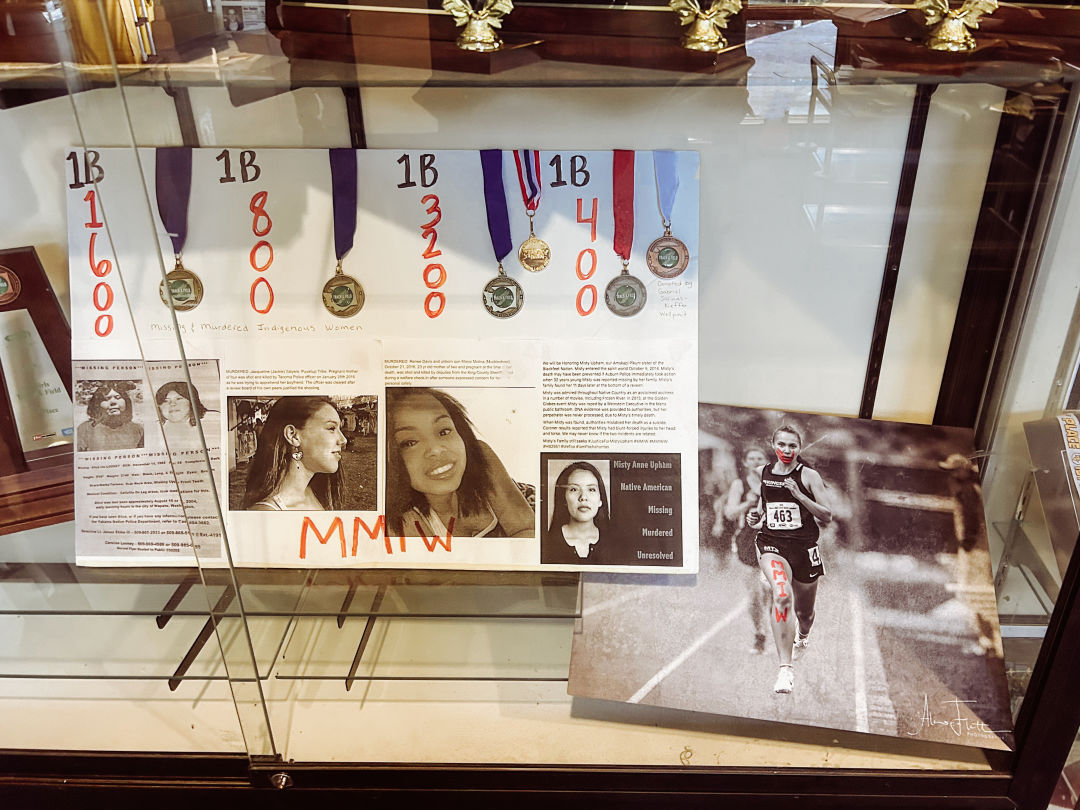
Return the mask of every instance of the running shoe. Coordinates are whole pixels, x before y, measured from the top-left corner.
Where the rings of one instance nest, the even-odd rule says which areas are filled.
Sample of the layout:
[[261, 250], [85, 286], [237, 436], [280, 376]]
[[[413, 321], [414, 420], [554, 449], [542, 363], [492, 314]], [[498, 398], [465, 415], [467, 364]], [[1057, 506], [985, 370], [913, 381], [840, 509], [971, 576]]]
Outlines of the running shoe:
[[794, 670], [792, 666], [788, 665], [781, 665], [774, 687], [774, 692], [782, 694], [792, 693], [794, 681]]
[[809, 638], [809, 634], [803, 635], [800, 629], [797, 634], [793, 644], [792, 655], [793, 660], [798, 660], [806, 650], [808, 648]]

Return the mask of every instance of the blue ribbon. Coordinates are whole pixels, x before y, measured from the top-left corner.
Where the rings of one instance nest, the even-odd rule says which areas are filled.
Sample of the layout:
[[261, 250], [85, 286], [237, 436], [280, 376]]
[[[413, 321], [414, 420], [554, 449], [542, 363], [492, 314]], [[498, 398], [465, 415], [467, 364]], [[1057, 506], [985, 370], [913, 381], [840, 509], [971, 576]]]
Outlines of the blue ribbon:
[[192, 169], [192, 151], [190, 147], [171, 147], [155, 149], [155, 176], [156, 196], [159, 214], [172, 243], [175, 254], [180, 255], [186, 242], [188, 210], [191, 187]]
[[502, 259], [512, 250], [512, 243], [507, 205], [503, 181], [502, 166], [502, 151], [497, 149], [480, 150], [488, 225], [493, 248], [497, 260], [501, 265]]
[[357, 214], [357, 203], [358, 183], [356, 150], [349, 148], [334, 148], [329, 150], [332, 186], [335, 253], [339, 262], [353, 248]]
[[658, 150], [653, 152], [654, 169], [656, 180], [658, 203], [665, 229], [669, 228], [671, 223], [671, 215], [679, 186], [679, 181], [677, 169], [677, 155], [674, 151]]

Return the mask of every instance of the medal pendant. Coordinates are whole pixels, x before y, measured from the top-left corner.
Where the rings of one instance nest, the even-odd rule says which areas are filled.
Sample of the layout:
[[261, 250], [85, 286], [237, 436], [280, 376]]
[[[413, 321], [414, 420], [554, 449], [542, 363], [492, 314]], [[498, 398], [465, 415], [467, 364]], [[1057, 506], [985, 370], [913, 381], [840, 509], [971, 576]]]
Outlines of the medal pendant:
[[622, 317], [627, 317], [635, 315], [642, 310], [646, 302], [646, 288], [640, 280], [629, 274], [626, 263], [624, 263], [622, 272], [608, 283], [605, 292], [605, 302], [609, 309], [615, 314]]
[[183, 266], [181, 258], [177, 253], [175, 268], [166, 275], [166, 280], [159, 285], [159, 295], [163, 303], [168, 307], [171, 298], [173, 308], [177, 311], [189, 311], [198, 306], [204, 296], [204, 289], [200, 278], [193, 272]]
[[17, 275], [10, 268], [0, 265], [0, 305], [5, 305], [11, 303], [17, 299], [21, 291], [21, 283]]
[[652, 242], [646, 253], [646, 263], [650, 271], [655, 275], [661, 278], [668, 279], [675, 278], [684, 272], [689, 262], [689, 251], [684, 243], [671, 235], [670, 229], [665, 228], [664, 234]]
[[531, 272], [539, 272], [546, 268], [550, 261], [551, 254], [549, 244], [536, 237], [533, 231], [533, 224], [532, 215], [530, 215], [530, 236], [520, 245], [518, 253], [519, 261], [525, 269]]
[[508, 318], [517, 314], [522, 308], [524, 301], [523, 290], [518, 283], [507, 275], [500, 264], [499, 269], [499, 275], [485, 284], [482, 293], [482, 299], [485, 309], [493, 316], [499, 318]]
[[362, 285], [355, 278], [343, 273], [340, 260], [334, 274], [324, 285], [322, 292], [322, 302], [327, 311], [338, 317], [351, 317], [361, 310], [365, 302], [365, 295]]

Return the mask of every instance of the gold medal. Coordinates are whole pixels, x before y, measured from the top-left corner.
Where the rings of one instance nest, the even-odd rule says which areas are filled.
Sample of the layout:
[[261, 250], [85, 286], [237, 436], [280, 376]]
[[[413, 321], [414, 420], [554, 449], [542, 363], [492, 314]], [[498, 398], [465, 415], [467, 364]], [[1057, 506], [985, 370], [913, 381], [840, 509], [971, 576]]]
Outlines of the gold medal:
[[533, 213], [529, 211], [530, 236], [519, 246], [518, 257], [520, 262], [525, 269], [532, 272], [539, 272], [546, 268], [550, 261], [551, 253], [549, 245], [542, 240], [535, 236], [533, 229]]
[[365, 302], [365, 295], [362, 285], [355, 278], [343, 273], [342, 262], [338, 261], [334, 275], [324, 285], [322, 292], [322, 300], [325, 308], [332, 314], [338, 317], [351, 317], [361, 310]]
[[204, 291], [201, 279], [192, 271], [183, 266], [181, 254], [175, 254], [175, 268], [166, 275], [166, 280], [159, 285], [159, 295], [163, 303], [168, 307], [171, 298], [173, 309], [181, 312], [191, 310], [198, 306], [203, 297]]

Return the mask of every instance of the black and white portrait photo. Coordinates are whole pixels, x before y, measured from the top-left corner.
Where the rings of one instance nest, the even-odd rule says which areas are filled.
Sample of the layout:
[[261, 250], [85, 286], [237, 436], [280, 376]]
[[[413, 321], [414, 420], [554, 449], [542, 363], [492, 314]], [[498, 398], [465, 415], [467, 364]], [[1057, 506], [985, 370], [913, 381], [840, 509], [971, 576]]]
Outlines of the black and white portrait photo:
[[142, 382], [137, 379], [81, 379], [75, 381], [75, 406], [85, 408], [85, 419], [76, 425], [76, 450], [82, 452], [140, 449], [145, 447], [145, 427], [139, 412], [143, 401]]
[[543, 529], [540, 562], [545, 565], [576, 566], [677, 566], [682, 564], [682, 480], [679, 454], [665, 453], [607, 453], [584, 456], [562, 452], [541, 453], [542, 486], [541, 491]]
[[530, 389], [391, 387], [386, 390], [387, 415], [386, 478], [386, 521], [390, 532], [402, 536], [437, 536], [535, 538], [535, 478], [530, 479], [529, 438], [536, 427], [527, 405]]
[[228, 401], [229, 431], [229, 507], [233, 510], [274, 512], [293, 511], [375, 510], [377, 502], [377, 395], [331, 396], [229, 396]]
[[569, 688], [571, 695], [739, 717], [989, 748], [1011, 748], [1012, 728], [987, 536], [970, 430], [700, 404], [699, 409], [700, 570], [696, 578], [669, 577], [656, 584], [598, 575], [585, 578], [581, 630], [574, 639]]

